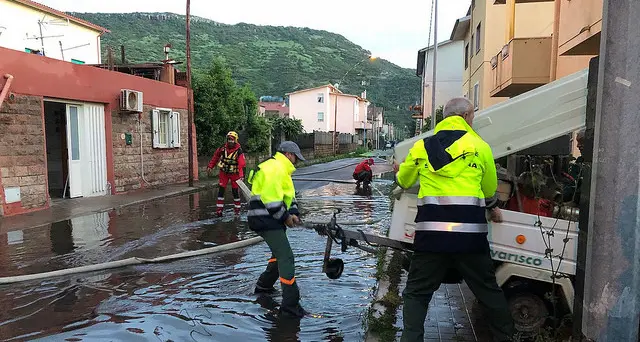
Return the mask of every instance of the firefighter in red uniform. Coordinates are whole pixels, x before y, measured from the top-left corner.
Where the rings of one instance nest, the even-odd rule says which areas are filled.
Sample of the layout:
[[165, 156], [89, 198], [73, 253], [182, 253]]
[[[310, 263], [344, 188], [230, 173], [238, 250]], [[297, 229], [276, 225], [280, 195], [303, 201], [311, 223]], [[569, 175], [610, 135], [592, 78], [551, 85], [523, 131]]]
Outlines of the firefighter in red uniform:
[[216, 165], [220, 168], [219, 177], [219, 185], [216, 216], [222, 216], [224, 204], [224, 195], [226, 187], [229, 181], [231, 182], [232, 192], [234, 199], [234, 210], [237, 215], [240, 211], [240, 196], [237, 181], [243, 178], [243, 170], [246, 164], [245, 157], [238, 141], [238, 134], [231, 130], [227, 135], [227, 140], [226, 144], [217, 149], [208, 165], [207, 171], [209, 174]]
[[360, 189], [360, 183], [363, 183], [365, 189], [369, 188], [370, 182], [371, 184], [373, 174], [370, 166], [375, 164], [373, 158], [368, 159], [363, 161], [357, 165], [353, 173], [353, 177], [356, 182], [357, 189]]

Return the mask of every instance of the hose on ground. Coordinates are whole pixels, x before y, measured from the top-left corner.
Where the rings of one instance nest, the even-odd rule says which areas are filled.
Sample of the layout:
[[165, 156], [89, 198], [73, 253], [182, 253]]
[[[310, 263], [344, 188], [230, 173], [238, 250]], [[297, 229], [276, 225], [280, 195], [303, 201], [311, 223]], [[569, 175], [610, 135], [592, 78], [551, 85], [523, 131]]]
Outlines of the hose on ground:
[[[303, 176], [317, 174], [329, 172], [338, 170], [353, 166], [359, 164], [359, 162], [353, 162], [342, 166], [330, 169], [326, 169], [318, 171], [308, 172], [304, 173], [294, 174], [294, 176]], [[383, 159], [378, 157], [374, 157], [378, 159], [385, 160]]]
[[349, 184], [353, 184], [356, 182], [353, 180], [340, 180], [336, 179], [316, 178], [304, 178], [292, 177], [293, 182], [294, 181], [309, 181], [328, 182], [338, 183]]
[[135, 265], [167, 262], [192, 257], [221, 252], [249, 246], [263, 241], [262, 237], [254, 237], [244, 240], [194, 251], [190, 251], [159, 257], [150, 259], [134, 257], [122, 260], [90, 265], [71, 268], [41, 273], [0, 278], [0, 284], [8, 284], [63, 276], [75, 274], [99, 271]]

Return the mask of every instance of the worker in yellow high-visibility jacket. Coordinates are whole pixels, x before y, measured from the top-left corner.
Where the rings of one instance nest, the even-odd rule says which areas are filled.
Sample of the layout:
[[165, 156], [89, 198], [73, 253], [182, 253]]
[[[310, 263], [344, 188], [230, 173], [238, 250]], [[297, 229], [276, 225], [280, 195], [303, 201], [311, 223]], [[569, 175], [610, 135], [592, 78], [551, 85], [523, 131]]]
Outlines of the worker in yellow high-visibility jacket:
[[497, 185], [496, 167], [490, 147], [471, 127], [474, 116], [474, 106], [466, 98], [453, 98], [443, 108], [444, 119], [435, 128], [434, 135], [416, 142], [397, 171], [396, 180], [399, 186], [406, 189], [411, 187], [419, 180], [420, 187], [417, 200], [418, 210], [415, 220], [416, 224], [414, 247], [406, 288], [403, 293], [404, 304], [403, 309], [404, 328], [401, 341], [424, 342], [424, 323], [433, 293], [438, 289], [448, 270], [453, 269], [458, 271], [487, 312], [494, 341], [511, 341], [514, 330], [513, 320], [508, 310], [507, 302], [503, 292], [497, 284], [487, 237], [488, 233], [487, 210], [493, 222], [502, 220], [495, 196]]
[[272, 253], [266, 269], [259, 278], [255, 289], [255, 293], [273, 292], [275, 282], [279, 279], [281, 284], [283, 297], [280, 309], [281, 314], [288, 316], [301, 317], [306, 313], [299, 303], [299, 291], [295, 277], [294, 256], [286, 234], [286, 227], [292, 227], [300, 222], [298, 209], [295, 197], [295, 190], [291, 176], [294, 171], [296, 162], [305, 160], [297, 144], [290, 141], [284, 141], [278, 148], [278, 152], [271, 158], [259, 165], [258, 170], [250, 179], [252, 186], [252, 196], [249, 203], [248, 219], [249, 227], [264, 238]]

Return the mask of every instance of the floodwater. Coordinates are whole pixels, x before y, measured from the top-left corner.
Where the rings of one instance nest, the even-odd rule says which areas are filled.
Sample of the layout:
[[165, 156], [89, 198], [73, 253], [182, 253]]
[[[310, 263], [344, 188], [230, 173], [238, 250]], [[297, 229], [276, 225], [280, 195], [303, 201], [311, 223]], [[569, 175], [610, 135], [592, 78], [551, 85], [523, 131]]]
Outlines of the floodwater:
[[[321, 271], [325, 239], [309, 229], [295, 228], [288, 233], [296, 259], [296, 278], [300, 287], [303, 307], [314, 314], [299, 321], [279, 319], [275, 312], [281, 299], [279, 294], [259, 296], [252, 294], [256, 279], [263, 270], [270, 255], [268, 247], [263, 243], [227, 252], [186, 259], [170, 263], [137, 266], [0, 286], [0, 340], [103, 341], [356, 341], [363, 339], [362, 317], [371, 302], [375, 283], [375, 257], [354, 248], [343, 253], [335, 246], [332, 254], [345, 260], [345, 271], [339, 280], [330, 280]], [[0, 276], [7, 276], [37, 273], [134, 257], [155, 257], [237, 241], [255, 236], [248, 228], [245, 215], [235, 219], [229, 207], [224, 218], [214, 218], [216, 190], [162, 200], [113, 212], [105, 212], [23, 231], [15, 231], [0, 235]], [[353, 195], [354, 185], [331, 183], [315, 189], [310, 181], [297, 184], [304, 189], [298, 196], [306, 220], [327, 221], [335, 208], [341, 208], [338, 219], [379, 221], [368, 226], [352, 227], [372, 232], [386, 232], [390, 220], [388, 192], [392, 189], [390, 180], [378, 179], [371, 197]]]

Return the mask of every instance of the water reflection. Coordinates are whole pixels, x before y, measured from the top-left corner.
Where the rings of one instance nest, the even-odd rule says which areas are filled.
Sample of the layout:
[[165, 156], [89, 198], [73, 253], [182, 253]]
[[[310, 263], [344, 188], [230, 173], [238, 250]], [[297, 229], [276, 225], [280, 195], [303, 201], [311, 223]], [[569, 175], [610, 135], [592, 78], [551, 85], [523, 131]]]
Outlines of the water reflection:
[[51, 251], [58, 255], [63, 255], [72, 252], [75, 248], [73, 241], [73, 236], [72, 231], [73, 229], [71, 221], [67, 220], [51, 224], [50, 233]]

